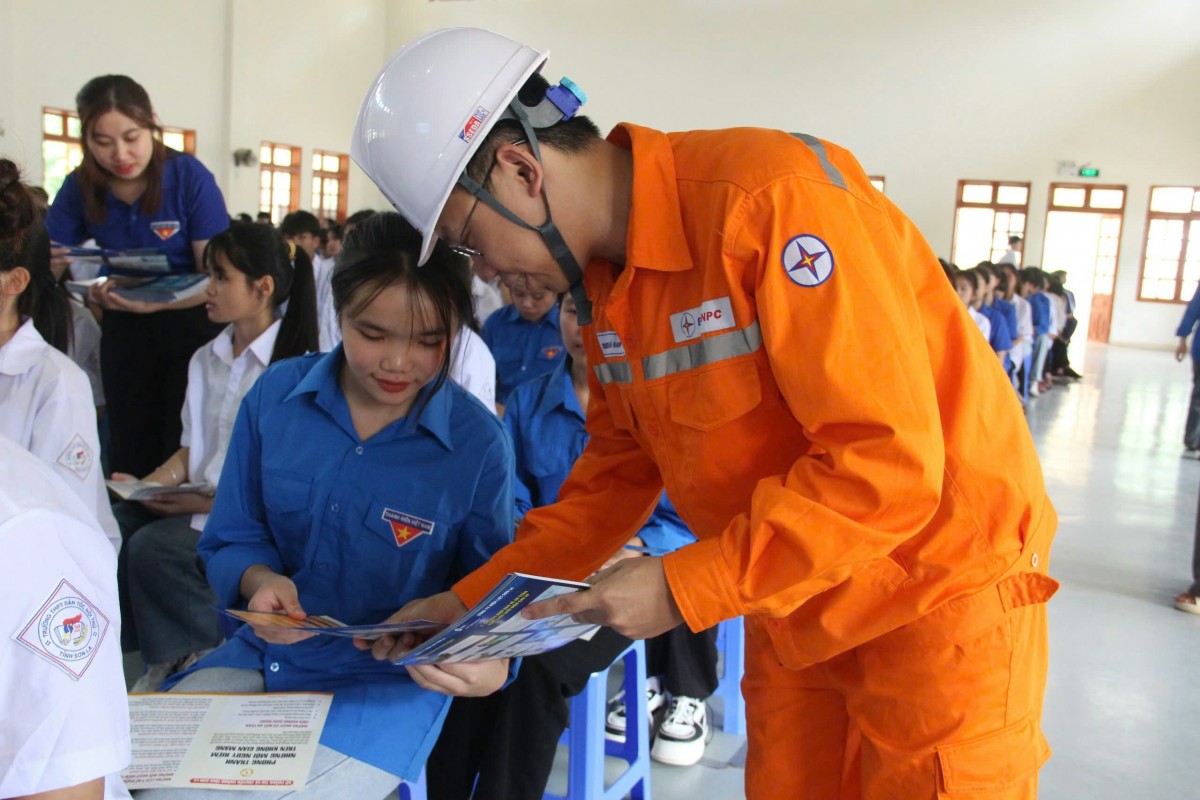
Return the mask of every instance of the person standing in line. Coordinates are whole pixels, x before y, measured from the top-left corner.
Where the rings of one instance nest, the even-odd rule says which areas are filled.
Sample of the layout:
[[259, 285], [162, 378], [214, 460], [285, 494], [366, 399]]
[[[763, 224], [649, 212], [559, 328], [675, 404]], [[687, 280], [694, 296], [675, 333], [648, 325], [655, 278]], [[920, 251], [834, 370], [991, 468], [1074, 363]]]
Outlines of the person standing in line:
[[1200, 322], [1200, 287], [1188, 303], [1176, 333], [1179, 338], [1175, 352], [1176, 362], [1182, 362], [1189, 354], [1188, 337], [1192, 337], [1190, 352], [1192, 360], [1193, 379], [1189, 407], [1184, 430], [1184, 449], [1183, 458], [1200, 459], [1200, 337], [1193, 336], [1198, 322]]
[[[66, 178], [47, 214], [46, 226], [55, 244], [73, 246], [90, 239], [107, 249], [154, 248], [164, 250], [174, 272], [195, 272], [206, 241], [230, 226], [224, 200], [211, 173], [194, 157], [166, 148], [148, 95], [143, 87], [125, 75], [106, 75], [92, 79], [77, 93], [76, 104], [82, 127], [83, 163]], [[109, 461], [113, 470], [140, 475], [151, 472], [175, 451], [179, 440], [188, 364], [193, 353], [221, 329], [205, 316], [203, 294], [172, 303], [154, 303], [125, 299], [113, 291], [115, 281], [91, 288], [88, 299], [103, 309], [100, 357], [111, 444]], [[54, 255], [64, 259], [66, 250], [58, 249]]]
[[[583, 579], [597, 569], [640, 528], [664, 487], [697, 541], [665, 556], [624, 559], [590, 579], [590, 588], [536, 604], [522, 613], [531, 619], [563, 612], [644, 639], [686, 622], [694, 632], [745, 615], [749, 798], [987, 796], [992, 800], [1033, 798], [1049, 748], [1039, 726], [1047, 669], [1046, 603], [1058, 586], [1045, 572], [1057, 520], [1019, 404], [916, 227], [877, 190], [849, 152], [813, 136], [750, 128], [666, 133], [623, 122], [605, 139], [579, 111], [583, 92], [568, 79], [551, 86], [539, 73], [548, 55], [488, 31], [460, 28], [429, 33], [403, 47], [373, 81], [360, 112], [350, 153], [391, 202], [424, 234], [423, 256], [441, 239], [472, 258], [479, 274], [528, 291], [572, 292], [581, 316], [589, 364], [588, 442], [554, 504], [528, 512], [514, 542], [448, 591], [411, 603], [393, 618], [453, 619], [511, 570]], [[412, 637], [386, 638], [375, 646], [378, 659], [410, 646]]]

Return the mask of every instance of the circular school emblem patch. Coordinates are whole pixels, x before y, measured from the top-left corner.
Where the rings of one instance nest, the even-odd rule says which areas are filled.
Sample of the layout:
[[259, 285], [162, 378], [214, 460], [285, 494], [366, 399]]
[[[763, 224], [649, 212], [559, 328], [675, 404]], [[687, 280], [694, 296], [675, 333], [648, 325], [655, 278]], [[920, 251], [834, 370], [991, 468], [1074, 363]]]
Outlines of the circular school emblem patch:
[[827, 281], [834, 269], [834, 257], [832, 252], [822, 239], [809, 234], [802, 234], [791, 239], [782, 251], [782, 263], [786, 273], [791, 280], [800, 286], [811, 287], [817, 286]]

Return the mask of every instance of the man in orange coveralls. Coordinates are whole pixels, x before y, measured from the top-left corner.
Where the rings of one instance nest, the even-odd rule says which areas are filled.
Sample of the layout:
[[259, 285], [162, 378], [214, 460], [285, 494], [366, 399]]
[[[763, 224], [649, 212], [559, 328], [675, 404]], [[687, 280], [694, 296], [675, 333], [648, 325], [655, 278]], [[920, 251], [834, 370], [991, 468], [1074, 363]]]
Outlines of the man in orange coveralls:
[[[1026, 423], [1011, 386], [914, 225], [878, 191], [848, 151], [807, 135], [748, 129], [667, 134], [623, 123], [602, 140], [588, 119], [574, 115], [583, 95], [568, 79], [550, 89], [538, 73], [547, 55], [485, 30], [437, 30], [405, 46], [380, 73], [360, 111], [352, 156], [431, 245], [440, 237], [471, 257], [479, 274], [533, 290], [573, 291], [581, 310], [589, 362], [594, 364], [587, 424], [591, 439], [554, 505], [529, 512], [513, 543], [446, 594], [415, 602], [401, 616], [453, 619], [511, 570], [583, 579], [637, 531], [664, 488], [699, 541], [663, 558], [628, 558], [594, 576], [590, 590], [539, 604], [538, 615], [566, 612], [642, 639], [684, 622], [697, 631], [742, 614], [746, 619], [747, 793], [750, 798], [1027, 798], [1036, 796], [1037, 772], [1050, 753], [1039, 726], [1047, 667], [1046, 602], [1058, 586], [1045, 572], [1056, 522]], [[412, 642], [388, 639], [374, 644], [377, 658], [394, 657]]]

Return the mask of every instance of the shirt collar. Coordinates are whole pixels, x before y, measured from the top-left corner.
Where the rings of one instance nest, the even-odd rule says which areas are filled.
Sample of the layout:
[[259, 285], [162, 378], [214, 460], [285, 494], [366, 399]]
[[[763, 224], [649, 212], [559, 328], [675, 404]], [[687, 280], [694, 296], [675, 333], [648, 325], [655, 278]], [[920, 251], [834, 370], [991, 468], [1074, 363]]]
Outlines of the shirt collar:
[[[242, 354], [243, 357], [248, 353], [252, 354], [262, 366], [268, 366], [273, 353], [274, 347], [281, 325], [281, 320], [277, 319], [254, 340], [250, 344]], [[213, 340], [213, 352], [222, 361], [228, 365], [232, 365], [235, 360], [233, 353], [233, 340], [234, 326], [230, 324]]]
[[549, 374], [546, 388], [539, 400], [536, 411], [540, 416], [552, 412], [561, 407], [568, 411], [576, 414], [582, 419], [586, 419], [574, 389], [570, 368], [572, 361], [571, 357], [567, 355]]
[[668, 136], [661, 132], [628, 123], [621, 123], [609, 133], [607, 140], [620, 148], [632, 150], [634, 164], [632, 202], [626, 245], [626, 265], [665, 271], [680, 271], [690, 269], [695, 265], [684, 233], [674, 155]]
[[17, 330], [9, 341], [0, 350], [0, 374], [15, 376], [24, 374], [44, 358], [45, 349], [49, 346], [34, 326], [32, 319], [27, 319]]
[[[323, 355], [287, 396], [285, 402], [304, 394], [315, 395], [314, 402], [355, 435], [346, 400], [340, 385], [340, 368], [344, 358], [343, 346], [339, 344], [335, 349]], [[413, 405], [413, 411], [420, 410], [414, 423], [412, 413], [384, 428], [376, 436], [385, 435], [393, 438], [408, 432], [416, 425], [431, 434], [448, 450], [453, 450], [450, 420], [453, 397], [452, 381], [447, 377], [440, 388], [431, 394], [432, 383], [422, 388]]]

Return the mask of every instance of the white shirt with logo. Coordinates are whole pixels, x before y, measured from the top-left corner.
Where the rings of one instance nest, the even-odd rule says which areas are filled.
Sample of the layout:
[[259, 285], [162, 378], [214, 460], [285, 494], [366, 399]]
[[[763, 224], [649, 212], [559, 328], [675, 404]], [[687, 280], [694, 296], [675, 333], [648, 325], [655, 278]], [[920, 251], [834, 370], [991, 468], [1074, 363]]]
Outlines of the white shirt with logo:
[[[237, 356], [233, 355], [233, 326], [229, 325], [210, 342], [195, 352], [189, 362], [187, 390], [181, 416], [182, 422], [181, 447], [188, 447], [188, 481], [196, 483], [206, 483], [214, 487], [218, 485], [233, 427], [242, 399], [269, 365], [281, 324], [277, 319]], [[190, 524], [194, 530], [203, 531], [208, 514], [194, 514]]]
[[22, 796], [72, 786], [104, 776], [106, 800], [130, 797], [117, 775], [131, 759], [128, 708], [121, 658], [119, 608], [116, 581], [116, 555], [89, 509], [82, 503], [65, 478], [17, 444], [0, 435], [0, 585], [5, 589], [0, 609], [0, 710], [0, 797]]
[[112, 513], [101, 465], [94, 398], [90, 384], [84, 372], [64, 354], [48, 344], [37, 331], [31, 320], [26, 320], [10, 340], [0, 348], [0, 433], [31, 452], [49, 466], [80, 499], [96, 518], [116, 549], [120, 546], [121, 536]]

